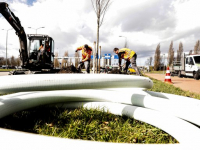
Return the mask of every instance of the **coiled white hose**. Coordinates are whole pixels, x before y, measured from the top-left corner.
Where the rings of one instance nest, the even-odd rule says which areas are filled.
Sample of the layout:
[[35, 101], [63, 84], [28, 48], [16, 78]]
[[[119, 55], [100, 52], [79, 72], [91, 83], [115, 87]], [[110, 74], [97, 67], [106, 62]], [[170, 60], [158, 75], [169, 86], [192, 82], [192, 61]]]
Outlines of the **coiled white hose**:
[[[76, 140], [62, 139], [37, 135], [21, 133], [19, 132], [13, 132], [2, 129], [0, 129], [0, 141], [3, 141], [0, 146], [4, 146], [9, 138], [14, 144], [7, 147], [8, 148], [14, 146], [21, 148], [17, 143], [12, 141], [17, 141], [27, 139], [31, 140], [22, 144], [21, 147], [43, 149], [40, 139], [46, 142], [45, 149], [65, 149], [65, 146], [72, 146], [72, 149], [99, 149], [98, 145], [101, 145], [100, 149], [116, 149], [129, 148], [146, 149], [153, 148], [155, 149], [182, 148], [189, 143], [196, 146], [196, 145], [200, 139], [200, 129], [192, 124], [178, 118], [171, 116], [175, 113], [175, 116], [197, 123], [195, 118], [194, 120], [189, 117], [185, 117], [184, 112], [189, 110], [179, 110], [179, 105], [174, 106], [170, 105], [176, 103], [172, 102], [171, 104], [171, 99], [167, 97], [168, 95], [161, 95], [158, 93], [144, 91], [141, 89], [151, 88], [153, 84], [151, 80], [148, 78], [136, 76], [100, 74], [46, 74], [44, 75], [28, 75], [8, 76], [0, 77], [0, 93], [21, 92], [0, 97], [0, 118], [15, 112], [41, 105], [67, 102], [67, 107], [77, 107], [84, 102], [84, 107], [104, 107], [114, 114], [129, 116], [156, 126], [171, 134], [173, 136], [183, 145], [178, 144], [170, 145], [162, 145], [158, 146], [156, 145], [124, 144], [85, 141], [81, 140]], [[153, 109], [158, 110], [156, 111], [130, 105], [136, 105]], [[165, 113], [170, 111], [172, 106], [173, 113], [169, 115]], [[191, 140], [187, 140], [190, 136], [195, 137]], [[177, 108], [178, 112], [173, 111]], [[73, 102], [73, 105], [72, 105], [68, 102]], [[174, 97], [171, 94], [169, 97]], [[33, 142], [36, 143], [33, 147]]]

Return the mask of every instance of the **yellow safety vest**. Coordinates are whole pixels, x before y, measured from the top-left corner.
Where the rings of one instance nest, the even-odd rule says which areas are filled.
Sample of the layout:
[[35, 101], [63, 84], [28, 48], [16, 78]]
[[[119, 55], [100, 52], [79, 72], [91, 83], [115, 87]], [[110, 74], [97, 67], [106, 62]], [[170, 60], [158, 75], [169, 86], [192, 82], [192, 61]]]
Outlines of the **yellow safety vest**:
[[119, 53], [123, 53], [123, 55], [121, 55], [121, 58], [126, 59], [124, 60], [131, 59], [135, 54], [136, 53], [132, 50], [127, 48], [121, 48], [123, 49], [119, 49]]

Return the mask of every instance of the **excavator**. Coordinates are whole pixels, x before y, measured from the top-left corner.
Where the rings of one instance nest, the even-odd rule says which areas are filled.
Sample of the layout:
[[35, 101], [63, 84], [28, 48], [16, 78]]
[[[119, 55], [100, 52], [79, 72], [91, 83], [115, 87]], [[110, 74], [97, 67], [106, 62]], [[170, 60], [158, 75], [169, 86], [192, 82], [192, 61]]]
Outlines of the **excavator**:
[[[59, 69], [54, 69], [54, 42], [53, 38], [47, 35], [35, 34], [26, 34], [24, 30], [18, 17], [16, 17], [14, 13], [9, 9], [8, 4], [4, 2], [0, 2], [0, 12], [5, 18], [8, 22], [13, 28], [16, 32], [16, 34], [19, 38], [20, 49], [19, 50], [20, 57], [22, 64], [22, 68], [21, 70], [17, 70], [10, 72], [10, 75], [24, 74], [28, 74], [49, 73], [54, 73], [59, 72]], [[28, 43], [27, 41], [28, 38]]]

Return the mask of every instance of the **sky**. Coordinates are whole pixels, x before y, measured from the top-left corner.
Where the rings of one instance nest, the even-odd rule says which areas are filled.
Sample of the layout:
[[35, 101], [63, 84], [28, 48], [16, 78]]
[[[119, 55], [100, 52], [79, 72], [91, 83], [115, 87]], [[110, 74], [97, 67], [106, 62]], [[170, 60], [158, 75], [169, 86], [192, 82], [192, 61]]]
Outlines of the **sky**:
[[[137, 53], [137, 65], [144, 65], [146, 60], [150, 57], [154, 57], [155, 51], [158, 44], [160, 44], [161, 55], [165, 54], [166, 58], [171, 41], [173, 41], [173, 46], [175, 53], [178, 49], [180, 41], [183, 45], [184, 53], [194, 49], [195, 42], [200, 38], [200, 19], [197, 18], [200, 13], [200, 0], [118, 0], [111, 0], [111, 4], [106, 13], [104, 19], [102, 26], [100, 28], [100, 44], [102, 52], [102, 55], [109, 53], [114, 56], [113, 49], [114, 47], [123, 48], [125, 44], [125, 40], [127, 40], [128, 47]], [[92, 5], [91, 0], [4, 0], [3, 2], [9, 3], [9, 7], [20, 20], [26, 34], [36, 34], [36, 28], [41, 28], [37, 30], [37, 34], [46, 34], [52, 37], [55, 42], [55, 51], [62, 57], [67, 50], [70, 56], [74, 56], [76, 48], [85, 44], [91, 45], [94, 49], [94, 42], [97, 38], [97, 18]], [[0, 57], [5, 57], [6, 53], [6, 30], [11, 29], [12, 28], [2, 15], [0, 13]], [[19, 40], [14, 30], [8, 30], [8, 42], [7, 46], [8, 52], [8, 57], [14, 56], [19, 57]]]

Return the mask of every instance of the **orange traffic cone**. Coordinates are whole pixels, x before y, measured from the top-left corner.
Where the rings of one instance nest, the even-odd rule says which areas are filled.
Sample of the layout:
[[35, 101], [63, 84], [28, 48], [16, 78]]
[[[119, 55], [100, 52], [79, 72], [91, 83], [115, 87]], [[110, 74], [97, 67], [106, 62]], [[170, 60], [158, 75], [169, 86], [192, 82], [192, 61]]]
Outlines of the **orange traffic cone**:
[[167, 67], [166, 74], [164, 82], [168, 83], [173, 84], [171, 80], [170, 72], [169, 67]]

